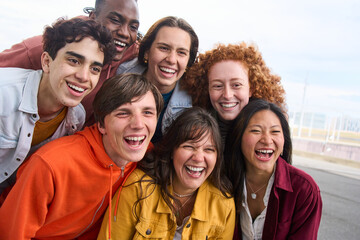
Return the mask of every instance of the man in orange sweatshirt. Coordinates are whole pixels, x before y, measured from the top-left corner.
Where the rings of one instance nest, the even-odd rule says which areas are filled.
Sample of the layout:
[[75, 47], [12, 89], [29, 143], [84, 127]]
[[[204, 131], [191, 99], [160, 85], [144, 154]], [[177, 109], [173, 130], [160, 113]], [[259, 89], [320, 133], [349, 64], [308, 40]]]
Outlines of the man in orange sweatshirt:
[[157, 119], [163, 105], [162, 97], [158, 90], [145, 77], [135, 74], [127, 74], [113, 77], [107, 80], [96, 95], [93, 105], [96, 123], [73, 135], [60, 138], [45, 145], [32, 155], [27, 162], [19, 170], [16, 183], [0, 208], [0, 239], [4, 240], [11, 239], [96, 239], [104, 213], [111, 202], [112, 196], [127, 177], [136, 168], [136, 163], [142, 159], [147, 149], [156, 127]]
[[[86, 19], [91, 18], [105, 26], [109, 30], [111, 31], [116, 48], [116, 53], [113, 61], [105, 65], [102, 69], [98, 83], [93, 91], [84, 98], [82, 102], [86, 112], [85, 126], [88, 126], [94, 123], [92, 104], [96, 93], [104, 82], [107, 79], [115, 75], [118, 67], [121, 63], [132, 59], [137, 56], [138, 48], [137, 44], [133, 44], [136, 42], [139, 25], [139, 12], [137, 2], [137, 0], [96, 0], [94, 10], [90, 12], [89, 17], [83, 16]], [[26, 39], [23, 42], [16, 44], [9, 49], [0, 52], [0, 67], [13, 67], [37, 70], [41, 69], [41, 55], [43, 51], [42, 36], [41, 35]]]

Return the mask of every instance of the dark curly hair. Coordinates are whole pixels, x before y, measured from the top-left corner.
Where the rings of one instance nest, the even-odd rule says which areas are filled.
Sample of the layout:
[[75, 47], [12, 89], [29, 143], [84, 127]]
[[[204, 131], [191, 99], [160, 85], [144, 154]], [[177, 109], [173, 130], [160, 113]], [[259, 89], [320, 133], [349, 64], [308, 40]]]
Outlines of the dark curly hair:
[[98, 42], [99, 47], [104, 54], [104, 60], [103, 64], [111, 62], [116, 50], [115, 46], [113, 42], [111, 33], [103, 26], [95, 21], [90, 19], [78, 18], [74, 18], [67, 20], [63, 18], [59, 18], [52, 26], [47, 26], [44, 31], [43, 36], [43, 51], [48, 52], [52, 59], [55, 59], [59, 50], [69, 43], [75, 42], [79, 42], [86, 37], [88, 37]]
[[209, 87], [208, 74], [211, 67], [216, 63], [227, 60], [241, 61], [248, 68], [250, 89], [252, 93], [252, 98], [259, 99], [263, 99], [276, 104], [282, 108], [284, 112], [286, 111], [285, 96], [285, 92], [280, 82], [281, 78], [274, 74], [272, 74], [270, 69], [266, 65], [261, 55], [256, 46], [252, 44], [248, 45], [244, 42], [237, 44], [230, 44], [228, 45], [220, 44], [215, 48], [204, 53], [198, 56], [195, 63], [187, 70], [185, 77], [181, 83], [181, 86], [191, 95], [194, 106], [199, 106], [209, 110], [213, 108], [210, 101], [209, 94]]

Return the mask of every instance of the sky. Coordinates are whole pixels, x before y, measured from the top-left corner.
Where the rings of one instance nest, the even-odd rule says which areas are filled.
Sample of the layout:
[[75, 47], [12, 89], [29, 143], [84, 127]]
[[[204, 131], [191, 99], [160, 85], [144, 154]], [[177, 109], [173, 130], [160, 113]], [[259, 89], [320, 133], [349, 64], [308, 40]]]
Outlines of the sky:
[[[286, 96], [289, 112], [299, 111], [324, 113], [330, 116], [345, 116], [355, 118], [360, 118], [360, 0], [304, 0], [300, 1], [282, 0], [138, 0], [140, 15], [140, 32], [145, 33], [154, 22], [163, 17], [171, 15], [183, 18], [190, 23], [198, 35], [200, 42], [199, 52], [202, 53], [213, 48], [217, 43], [239, 43], [243, 41], [256, 44], [263, 55], [265, 61], [275, 74], [281, 76], [283, 85], [286, 91]], [[54, 22], [57, 18], [65, 16], [72, 17], [84, 14], [83, 7], [93, 7], [96, 0], [38, 0], [34, 1], [24, 0], [13, 0], [11, 1], [2, 1], [0, 11], [0, 51], [6, 49], [28, 37], [41, 34], [45, 26]]]

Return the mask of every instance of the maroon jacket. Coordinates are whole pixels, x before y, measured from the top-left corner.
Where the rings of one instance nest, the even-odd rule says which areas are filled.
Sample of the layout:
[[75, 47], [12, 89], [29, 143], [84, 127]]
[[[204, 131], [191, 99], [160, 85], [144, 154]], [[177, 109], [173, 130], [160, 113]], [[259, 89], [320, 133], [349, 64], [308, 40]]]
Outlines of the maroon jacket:
[[[0, 52], [0, 67], [14, 67], [28, 69], [32, 69], [37, 70], [42, 69], [41, 62], [41, 55], [43, 52], [42, 36], [41, 35], [26, 39], [22, 42], [14, 45], [9, 49]], [[85, 109], [86, 113], [85, 126], [89, 126], [94, 123], [92, 103], [94, 99], [96, 94], [106, 79], [114, 76], [119, 65], [124, 62], [132, 59], [137, 56], [138, 50], [137, 44], [133, 44], [126, 51], [120, 61], [113, 61], [103, 67], [98, 83], [94, 89], [81, 102]]]
[[[310, 175], [288, 164], [279, 156], [275, 173], [275, 178], [272, 190], [269, 198], [262, 238], [264, 240], [275, 240], [289, 239], [308, 240], [317, 239], [317, 235], [320, 223], [322, 211], [322, 202], [319, 188]], [[242, 229], [238, 223], [235, 230], [234, 239], [242, 239], [238, 229]]]

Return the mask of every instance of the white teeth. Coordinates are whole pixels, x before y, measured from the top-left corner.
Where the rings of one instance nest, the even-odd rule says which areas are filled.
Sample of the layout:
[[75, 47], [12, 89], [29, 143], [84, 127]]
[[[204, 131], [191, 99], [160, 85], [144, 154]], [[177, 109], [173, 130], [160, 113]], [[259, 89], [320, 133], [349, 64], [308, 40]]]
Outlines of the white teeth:
[[86, 90], [84, 88], [78, 87], [72, 84], [68, 83], [67, 84], [68, 86], [73, 89], [79, 92], [83, 92]]
[[258, 152], [263, 153], [272, 153], [275, 151], [271, 150], [257, 150]]
[[117, 46], [118, 45], [122, 47], [125, 47], [126, 45], [127, 44], [116, 40], [114, 40], [114, 42]]
[[225, 108], [231, 108], [237, 105], [238, 104], [234, 103], [225, 104], [224, 103], [220, 105]]
[[145, 139], [145, 136], [140, 136], [142, 137], [125, 137], [126, 140], [133, 141], [140, 141]]
[[185, 166], [189, 169], [189, 170], [197, 172], [199, 172], [205, 169], [206, 168], [200, 167], [199, 167]]
[[168, 73], [175, 73], [175, 70], [164, 67], [160, 67], [160, 70]]

